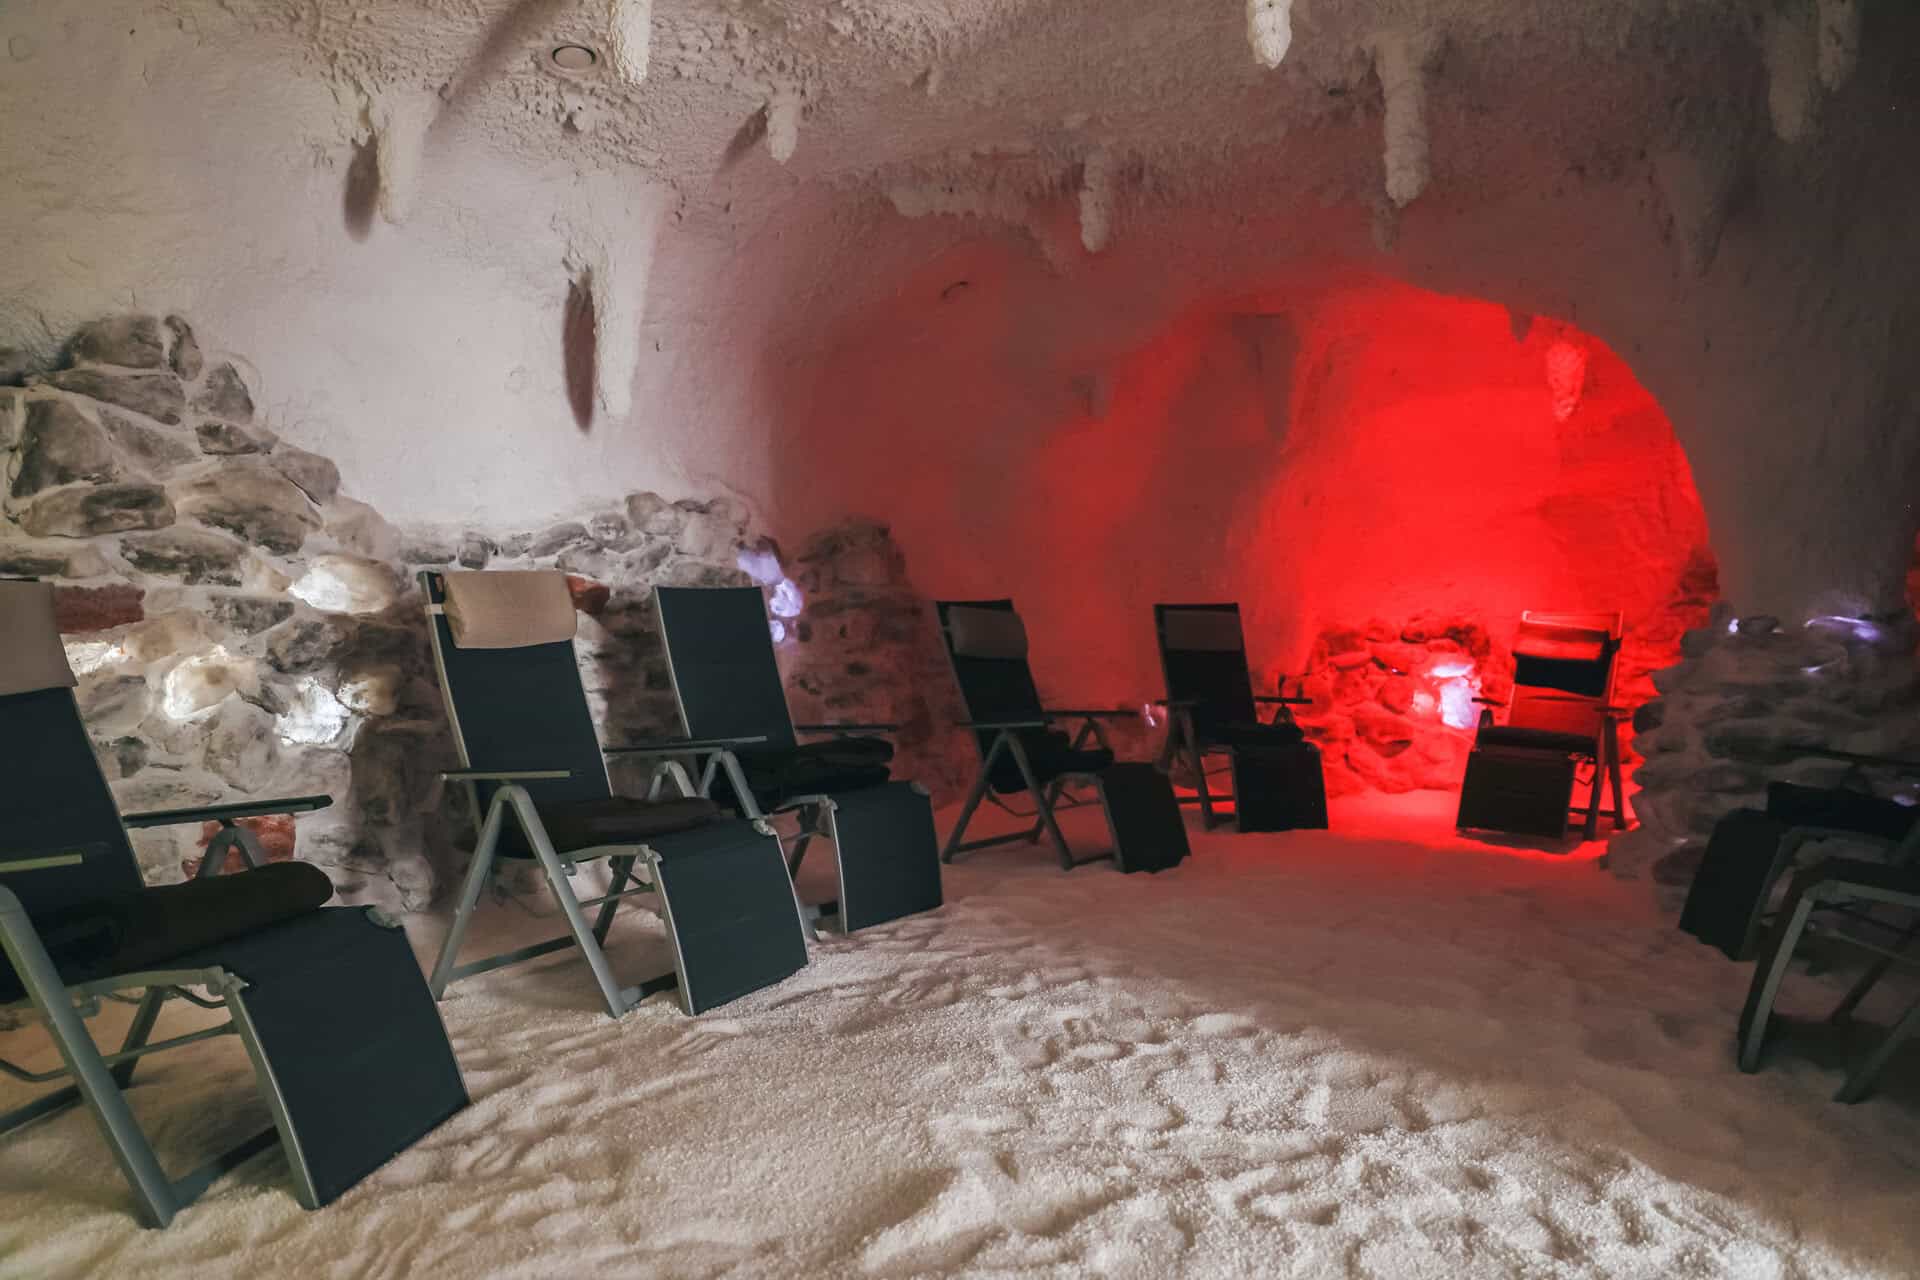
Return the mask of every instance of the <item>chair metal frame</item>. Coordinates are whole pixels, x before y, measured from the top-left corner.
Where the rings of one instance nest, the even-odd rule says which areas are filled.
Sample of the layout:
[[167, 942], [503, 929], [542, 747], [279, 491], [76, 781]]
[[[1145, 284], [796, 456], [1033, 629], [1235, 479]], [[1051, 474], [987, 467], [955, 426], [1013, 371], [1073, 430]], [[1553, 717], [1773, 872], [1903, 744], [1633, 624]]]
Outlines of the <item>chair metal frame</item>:
[[[719, 776], [724, 773], [745, 818], [770, 825], [779, 818], [794, 818], [794, 830], [778, 834], [791, 878], [796, 878], [813, 839], [823, 838], [840, 850], [836, 802], [832, 794], [814, 793], [787, 797], [770, 810], [763, 809], [751, 788], [737, 754], [737, 748], [769, 742], [769, 735], [694, 739], [674, 658], [671, 630], [664, 624], [657, 585], [653, 590], [655, 615], [663, 620], [660, 628], [682, 741], [689, 744], [684, 753], [698, 770], [698, 782], [687, 781], [690, 776], [677, 761], [669, 760], [656, 767], [655, 778], [672, 771], [684, 793], [709, 798]], [[897, 734], [902, 725], [878, 722], [794, 723], [783, 699], [782, 710], [794, 735]], [[848, 899], [843, 863], [836, 858], [837, 899], [815, 904], [803, 904], [802, 915], [812, 938], [815, 923], [840, 916], [840, 904]], [[930, 797], [930, 792], [922, 783], [909, 780], [917, 794]]]
[[[1089, 738], [1108, 751], [1112, 750], [1100, 720], [1131, 718], [1137, 713], [1122, 709], [1042, 709], [1040, 718], [1000, 721], [964, 720], [957, 725], [977, 741], [981, 731], [994, 734], [950, 836], [941, 853], [941, 862], [951, 864], [959, 855], [1011, 843], [1037, 843], [1043, 833], [1054, 848], [1063, 871], [1090, 863], [1116, 859], [1117, 851], [1076, 857], [1056, 822], [1056, 809], [1077, 807], [1097, 802], [1071, 794], [1069, 786], [1090, 787], [1098, 794], [1101, 782], [1097, 774], [1077, 771], [1062, 772], [1043, 786], [1037, 779], [1020, 733], [1025, 730], [1050, 728], [1059, 721], [1081, 721], [1069, 750], [1082, 750]], [[964, 833], [983, 799], [1018, 819], [1032, 819], [1032, 826], [1009, 833], [963, 843]], [[991, 790], [993, 770], [1003, 750], [1014, 760], [1034, 808], [1024, 813]], [[968, 694], [957, 665], [951, 626], [946, 617], [947, 607], [984, 607], [978, 602], [943, 601], [936, 608], [951, 671], [966, 703]], [[1100, 803], [1114, 850], [1119, 850], [1119, 836], [1103, 799]]]
[[[618, 1019], [649, 996], [672, 988], [684, 1013], [692, 1015], [684, 955], [659, 871], [661, 854], [644, 840], [561, 851], [555, 847], [525, 782], [571, 778], [571, 769], [495, 770], [473, 767], [444, 661], [437, 619], [444, 615], [439, 574], [428, 569], [418, 576], [428, 609], [432, 653], [461, 768], [439, 773], [440, 781], [467, 787], [470, 810], [478, 816], [478, 838], [456, 902], [454, 917], [427, 983], [437, 1001], [454, 982], [574, 947], [579, 950], [610, 1017]], [[481, 895], [499, 865], [498, 849], [509, 813], [519, 827], [564, 918], [567, 932], [542, 941], [461, 964], [457, 958]], [[657, 913], [667, 933], [675, 961], [673, 969], [624, 987], [613, 973], [603, 949], [620, 903], [629, 897], [659, 893], [661, 908]], [[690, 740], [663, 740], [622, 746], [599, 745], [603, 771], [607, 756], [627, 756], [658, 761], [650, 779], [648, 800], [658, 799], [669, 781], [684, 798], [698, 794], [680, 760], [723, 744]], [[606, 892], [582, 901], [570, 883], [580, 864], [609, 859], [610, 882]], [[765, 820], [755, 820], [752, 827], [784, 850], [777, 832]], [[803, 931], [810, 940], [815, 934], [795, 892], [792, 899]], [[478, 783], [498, 783], [488, 805], [480, 805]], [[593, 906], [600, 909], [590, 924], [584, 912]]]
[[[1757, 966], [1738, 1028], [1738, 1065], [1744, 1073], [1758, 1071], [1779, 990], [1803, 939], [1816, 937], [1875, 957], [1828, 1017], [1829, 1024], [1847, 1024], [1860, 1003], [1886, 974], [1896, 969], [1920, 974], [1920, 956], [1911, 949], [1920, 936], [1920, 873], [1874, 864], [1836, 860], [1811, 867], [1791, 894], [1785, 915], [1776, 921], [1773, 942]], [[1834, 1100], [1853, 1104], [1868, 1096], [1897, 1050], [1920, 1033], [1920, 998], [1916, 998], [1886, 1032], [1878, 1044], [1851, 1068]], [[1821, 911], [1836, 911], [1895, 932], [1896, 940], [1887, 946], [1844, 931], [1819, 928], [1814, 914]], [[1897, 906], [1912, 913], [1904, 928], [1866, 914], [1882, 906]]]
[[[0, 882], [0, 946], [61, 1058], [61, 1068], [37, 1072], [0, 1058], [0, 1073], [31, 1086], [69, 1078], [72, 1082], [0, 1116], [0, 1137], [79, 1103], [88, 1107], [134, 1196], [138, 1217], [145, 1227], [162, 1228], [216, 1180], [278, 1139], [287, 1155], [297, 1201], [309, 1210], [319, 1207], [313, 1182], [272, 1068], [261, 1047], [245, 999], [246, 982], [220, 966], [142, 970], [74, 984], [65, 984], [18, 895]], [[240, 1037], [274, 1124], [178, 1179], [168, 1176], [123, 1096], [142, 1057], [229, 1034]], [[329, 806], [329, 796], [312, 796], [148, 812], [121, 816], [124, 830], [218, 821], [221, 825], [202, 860], [199, 877], [219, 875], [229, 849], [239, 849], [250, 868], [265, 862], [255, 836], [238, 822], [247, 817], [311, 812]], [[150, 1038], [165, 1003], [175, 997], [206, 1009], [226, 1009], [229, 1019], [217, 1026], [155, 1042]], [[114, 852], [98, 842], [72, 848], [24, 852], [0, 859], [0, 876], [84, 864], [90, 855], [113, 858]], [[85, 1023], [100, 1012], [102, 999], [135, 1005], [135, 1014], [118, 1051], [103, 1055]], [[196, 995], [190, 988], [206, 989], [210, 996]]]

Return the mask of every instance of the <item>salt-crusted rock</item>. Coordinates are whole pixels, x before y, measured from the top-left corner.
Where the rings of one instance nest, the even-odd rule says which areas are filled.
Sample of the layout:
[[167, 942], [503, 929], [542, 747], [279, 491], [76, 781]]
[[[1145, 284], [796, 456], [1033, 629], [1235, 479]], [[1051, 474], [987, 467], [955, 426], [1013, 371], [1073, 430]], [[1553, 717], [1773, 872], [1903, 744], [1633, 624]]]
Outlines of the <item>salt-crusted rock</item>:
[[191, 402], [197, 412], [231, 423], [245, 425], [252, 423], [254, 406], [249, 392], [239, 374], [231, 363], [222, 363], [208, 371], [205, 382]]
[[272, 433], [256, 428], [251, 429], [223, 421], [201, 421], [194, 430], [202, 452], [217, 456], [226, 456], [269, 452], [278, 440]]
[[184, 319], [176, 315], [169, 315], [163, 322], [172, 337], [172, 348], [169, 358], [169, 365], [175, 374], [189, 382], [198, 379], [203, 369], [203, 358], [192, 330]]
[[685, 512], [656, 493], [643, 492], [629, 495], [625, 501], [627, 516], [634, 528], [646, 533], [668, 537], [676, 536], [685, 521]]
[[188, 436], [145, 424], [103, 408], [98, 415], [105, 432], [123, 459], [152, 478], [162, 478], [184, 464], [200, 461], [201, 453]]
[[352, 713], [325, 684], [311, 677], [302, 677], [297, 683], [294, 695], [283, 712], [275, 718], [276, 731], [288, 742], [307, 745], [328, 745], [342, 740], [352, 722]]
[[23, 426], [26, 402], [24, 393], [20, 388], [0, 387], [0, 450], [12, 449], [18, 442]]
[[150, 708], [150, 691], [144, 677], [103, 674], [82, 677], [76, 689], [76, 699], [90, 735], [97, 739], [111, 738], [131, 732], [146, 716]]
[[405, 672], [396, 664], [380, 663], [354, 669], [343, 676], [337, 691], [340, 701], [350, 709], [366, 716], [380, 718], [392, 716], [398, 708], [400, 693], [405, 683]]
[[177, 578], [189, 584], [239, 585], [241, 578], [240, 566], [245, 552], [244, 546], [230, 538], [217, 534], [176, 527], [158, 533], [130, 536], [121, 542], [121, 553], [128, 563], [144, 572], [160, 576]]
[[56, 542], [39, 543], [0, 540], [0, 576], [53, 577], [72, 579], [88, 579], [104, 574], [109, 570], [104, 557], [92, 545]]
[[242, 792], [260, 791], [271, 775], [278, 753], [273, 716], [239, 698], [224, 702], [209, 721], [203, 762], [206, 769]]
[[431, 538], [417, 538], [402, 545], [399, 558], [403, 564], [415, 566], [447, 565], [455, 559], [455, 549], [451, 543]]
[[373, 559], [390, 561], [399, 560], [401, 541], [399, 533], [384, 517], [367, 504], [343, 497], [337, 497], [329, 506], [325, 523], [326, 532], [346, 550]]
[[276, 671], [289, 674], [310, 671], [325, 663], [354, 639], [357, 629], [351, 620], [339, 615], [314, 618], [299, 618], [285, 624], [268, 635], [267, 660]]
[[624, 516], [615, 512], [602, 512], [591, 517], [587, 523], [588, 534], [597, 545], [609, 548], [621, 548], [631, 544], [635, 531]]
[[179, 425], [185, 408], [185, 396], [179, 379], [171, 373], [129, 374], [113, 373], [92, 369], [69, 369], [51, 375], [45, 380], [54, 387], [138, 413], [168, 425]]
[[381, 562], [348, 555], [324, 554], [313, 558], [304, 574], [293, 583], [289, 592], [317, 610], [334, 613], [367, 614], [383, 612], [398, 599], [399, 587], [390, 568]]
[[304, 494], [280, 473], [258, 462], [235, 463], [174, 488], [175, 503], [180, 513], [229, 532], [278, 554], [289, 555], [299, 550], [309, 536], [320, 528], [322, 522]]
[[457, 552], [458, 563], [465, 569], [476, 570], [484, 568], [489, 561], [492, 551], [492, 545], [487, 539], [475, 534], [468, 534], [461, 539]]
[[25, 426], [20, 440], [18, 470], [10, 493], [16, 498], [25, 498], [46, 489], [75, 482], [103, 482], [115, 475], [114, 454], [104, 429], [74, 404], [62, 399], [32, 400], [27, 406]]
[[28, 378], [40, 373], [47, 367], [47, 362], [33, 352], [21, 347], [0, 345], [0, 385], [15, 386], [23, 384]]
[[114, 317], [95, 321], [82, 327], [76, 334], [71, 345], [72, 360], [81, 364], [97, 364], [143, 369], [160, 369], [165, 357], [160, 324], [153, 316], [135, 316]]
[[158, 615], [131, 629], [121, 638], [120, 646], [132, 663], [144, 665], [201, 649], [208, 643], [203, 621], [198, 614], [182, 610]]
[[248, 635], [258, 634], [280, 624], [292, 616], [295, 606], [285, 600], [256, 598], [249, 595], [213, 595], [206, 603], [206, 613], [219, 627]]
[[585, 526], [577, 522], [566, 522], [551, 527], [534, 538], [526, 553], [537, 558], [552, 556], [565, 549], [588, 540], [588, 532]]
[[333, 500], [339, 491], [341, 482], [338, 468], [331, 460], [298, 448], [282, 444], [273, 452], [272, 465], [303, 491], [315, 503], [322, 506]]
[[95, 754], [103, 772], [110, 781], [132, 777], [146, 767], [149, 757], [149, 748], [144, 741], [136, 737], [119, 737], [98, 746]]
[[97, 486], [76, 486], [39, 494], [21, 516], [22, 529], [37, 537], [88, 537], [132, 530], [164, 528], [174, 522], [175, 510], [164, 491], [154, 485], [122, 483]]
[[168, 716], [179, 721], [194, 716], [234, 695], [252, 692], [258, 688], [258, 669], [252, 660], [233, 654], [217, 645], [210, 653], [186, 659], [168, 672], [162, 683], [162, 708]]

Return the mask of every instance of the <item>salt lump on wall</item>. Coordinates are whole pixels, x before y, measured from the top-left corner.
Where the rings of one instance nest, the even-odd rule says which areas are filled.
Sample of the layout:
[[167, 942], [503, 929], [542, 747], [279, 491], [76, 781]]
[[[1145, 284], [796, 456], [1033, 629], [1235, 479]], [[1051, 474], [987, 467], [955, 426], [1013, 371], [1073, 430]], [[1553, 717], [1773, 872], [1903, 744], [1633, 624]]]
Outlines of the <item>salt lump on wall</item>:
[[603, 0], [608, 9], [608, 36], [612, 60], [616, 70], [629, 84], [638, 85], [646, 78], [649, 65], [652, 21], [651, 0]]
[[1291, 43], [1291, 0], [1248, 0], [1247, 8], [1249, 41], [1258, 60], [1268, 69], [1277, 68], [1285, 58]]
[[1431, 30], [1414, 32], [1392, 31], [1375, 36], [1372, 48], [1375, 69], [1382, 87], [1385, 109], [1384, 136], [1385, 190], [1394, 205], [1403, 207], [1422, 194], [1430, 178], [1429, 144], [1426, 115], [1426, 72], [1439, 48], [1438, 38]]
[[1114, 160], [1105, 148], [1094, 151], [1085, 161], [1079, 193], [1081, 240], [1086, 251], [1096, 253], [1104, 249], [1110, 241], [1114, 211]]
[[767, 140], [770, 154], [775, 161], [783, 164], [791, 158], [796, 150], [800, 109], [799, 95], [792, 88], [784, 86], [773, 91], [765, 109]]

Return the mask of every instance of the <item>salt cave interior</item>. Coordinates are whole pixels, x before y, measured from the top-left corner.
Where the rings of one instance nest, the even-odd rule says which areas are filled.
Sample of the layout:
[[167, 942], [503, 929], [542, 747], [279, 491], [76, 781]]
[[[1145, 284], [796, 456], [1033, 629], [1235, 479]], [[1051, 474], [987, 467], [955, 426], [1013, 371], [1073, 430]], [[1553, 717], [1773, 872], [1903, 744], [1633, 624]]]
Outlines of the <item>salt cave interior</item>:
[[[760, 587], [792, 720], [881, 723], [947, 836], [981, 762], [933, 602], [1013, 599], [1046, 703], [1116, 711], [1104, 730], [1123, 759], [1156, 760], [1181, 711], [1165, 684], [1154, 605], [1237, 601], [1254, 693], [1280, 696], [1321, 761], [1330, 829], [1228, 837], [1192, 822], [1193, 860], [1124, 890], [1012, 846], [948, 867], [943, 911], [819, 942], [807, 972], [694, 1021], [656, 998], [615, 1024], [564, 987], [525, 1017], [503, 973], [440, 1005], [476, 1105], [333, 1207], [303, 1217], [265, 1155], [207, 1192], [204, 1238], [138, 1233], [82, 1114], [40, 1121], [0, 1148], [0, 1276], [249, 1268], [281, 1237], [312, 1268], [439, 1274], [1320, 1274], [1911, 1274], [1920, 1257], [1909, 1214], [1920, 1140], [1909, 1050], [1870, 1103], [1835, 1119], [1833, 1060], [1738, 1077], [1728, 1050], [1749, 971], [1678, 937], [1674, 920], [1721, 824], [1793, 785], [1919, 797], [1920, 443], [1920, 8], [1889, 0], [20, 0], [0, 17], [0, 577], [49, 581], [79, 710], [114, 801], [128, 813], [324, 792], [330, 808], [245, 819], [266, 859], [319, 867], [340, 902], [400, 920], [429, 968], [475, 852], [474, 795], [439, 776], [469, 756], [444, 700], [420, 576], [489, 569], [566, 574], [586, 708], [605, 743], [692, 733], [652, 589]], [[1451, 819], [1482, 725], [1513, 697], [1522, 611], [1618, 612], [1625, 626], [1610, 686], [1628, 797], [1597, 837], [1469, 839]], [[715, 1122], [730, 1081], [798, 1056], [821, 1106], [892, 1098], [898, 1141], [870, 1180], [847, 1149], [781, 1164], [753, 1139], [783, 1124], [770, 1103]], [[682, 1171], [761, 1199], [817, 1193], [829, 1228], [676, 1187], [673, 1232], [623, 1225], [594, 1248], [527, 1245], [528, 1217], [474, 1210], [508, 1185], [583, 1233]], [[244, 864], [213, 820], [130, 832], [150, 885]], [[581, 1103], [601, 1090], [666, 1118], [652, 1136], [516, 1127], [519, 1112]], [[1504, 1083], [1472, 1049], [1502, 978], [1549, 966], [1487, 1042], [1515, 1056], [1542, 1027], [1542, 1061]], [[537, 873], [515, 869], [490, 894], [547, 925], [561, 918]], [[0, 1056], [50, 1066], [29, 1018], [0, 1004]], [[1395, 893], [1398, 876], [1497, 941], [1465, 943]], [[168, 1081], [246, 1069], [202, 1043], [150, 1078]], [[171, 1132], [165, 1162], [205, 1160], [217, 1123]], [[665, 954], [661, 923], [616, 928], [613, 954]], [[1434, 1048], [1409, 1066], [1392, 1027], [1425, 1016]], [[652, 757], [614, 759], [612, 787], [644, 795]], [[365, 1238], [342, 1259], [318, 1244], [331, 1214]], [[1385, 947], [1344, 981], [1312, 952], [1353, 953]], [[461, 1242], [426, 1243], [408, 1221], [469, 1225]], [[1125, 954], [1133, 914], [1166, 965]], [[1431, 1002], [1391, 981], [1434, 963]], [[1267, 920], [1313, 939], [1262, 952]], [[826, 1054], [911, 1064], [915, 1082]], [[1407, 1156], [1419, 1189], [1378, 1172]]]

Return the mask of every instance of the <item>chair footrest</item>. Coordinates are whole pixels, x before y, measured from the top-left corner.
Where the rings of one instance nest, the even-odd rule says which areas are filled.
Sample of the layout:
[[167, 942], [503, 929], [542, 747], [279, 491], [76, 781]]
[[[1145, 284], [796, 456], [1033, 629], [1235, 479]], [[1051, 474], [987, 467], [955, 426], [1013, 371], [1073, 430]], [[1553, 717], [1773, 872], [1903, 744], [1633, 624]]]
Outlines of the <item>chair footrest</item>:
[[729, 821], [663, 838], [650, 845], [658, 859], [658, 885], [673, 945], [682, 1006], [690, 1015], [712, 1009], [786, 978], [807, 964], [806, 938], [798, 904], [779, 841], [743, 821]]
[[842, 928], [850, 932], [939, 907], [944, 903], [938, 844], [929, 796], [909, 782], [902, 781], [835, 795], [831, 818], [838, 855]]
[[1155, 872], [1175, 866], [1189, 855], [1190, 848], [1185, 825], [1169, 779], [1150, 763], [1121, 763], [1106, 767], [1096, 777], [1111, 829], [1116, 864], [1124, 872], [1148, 871]]

